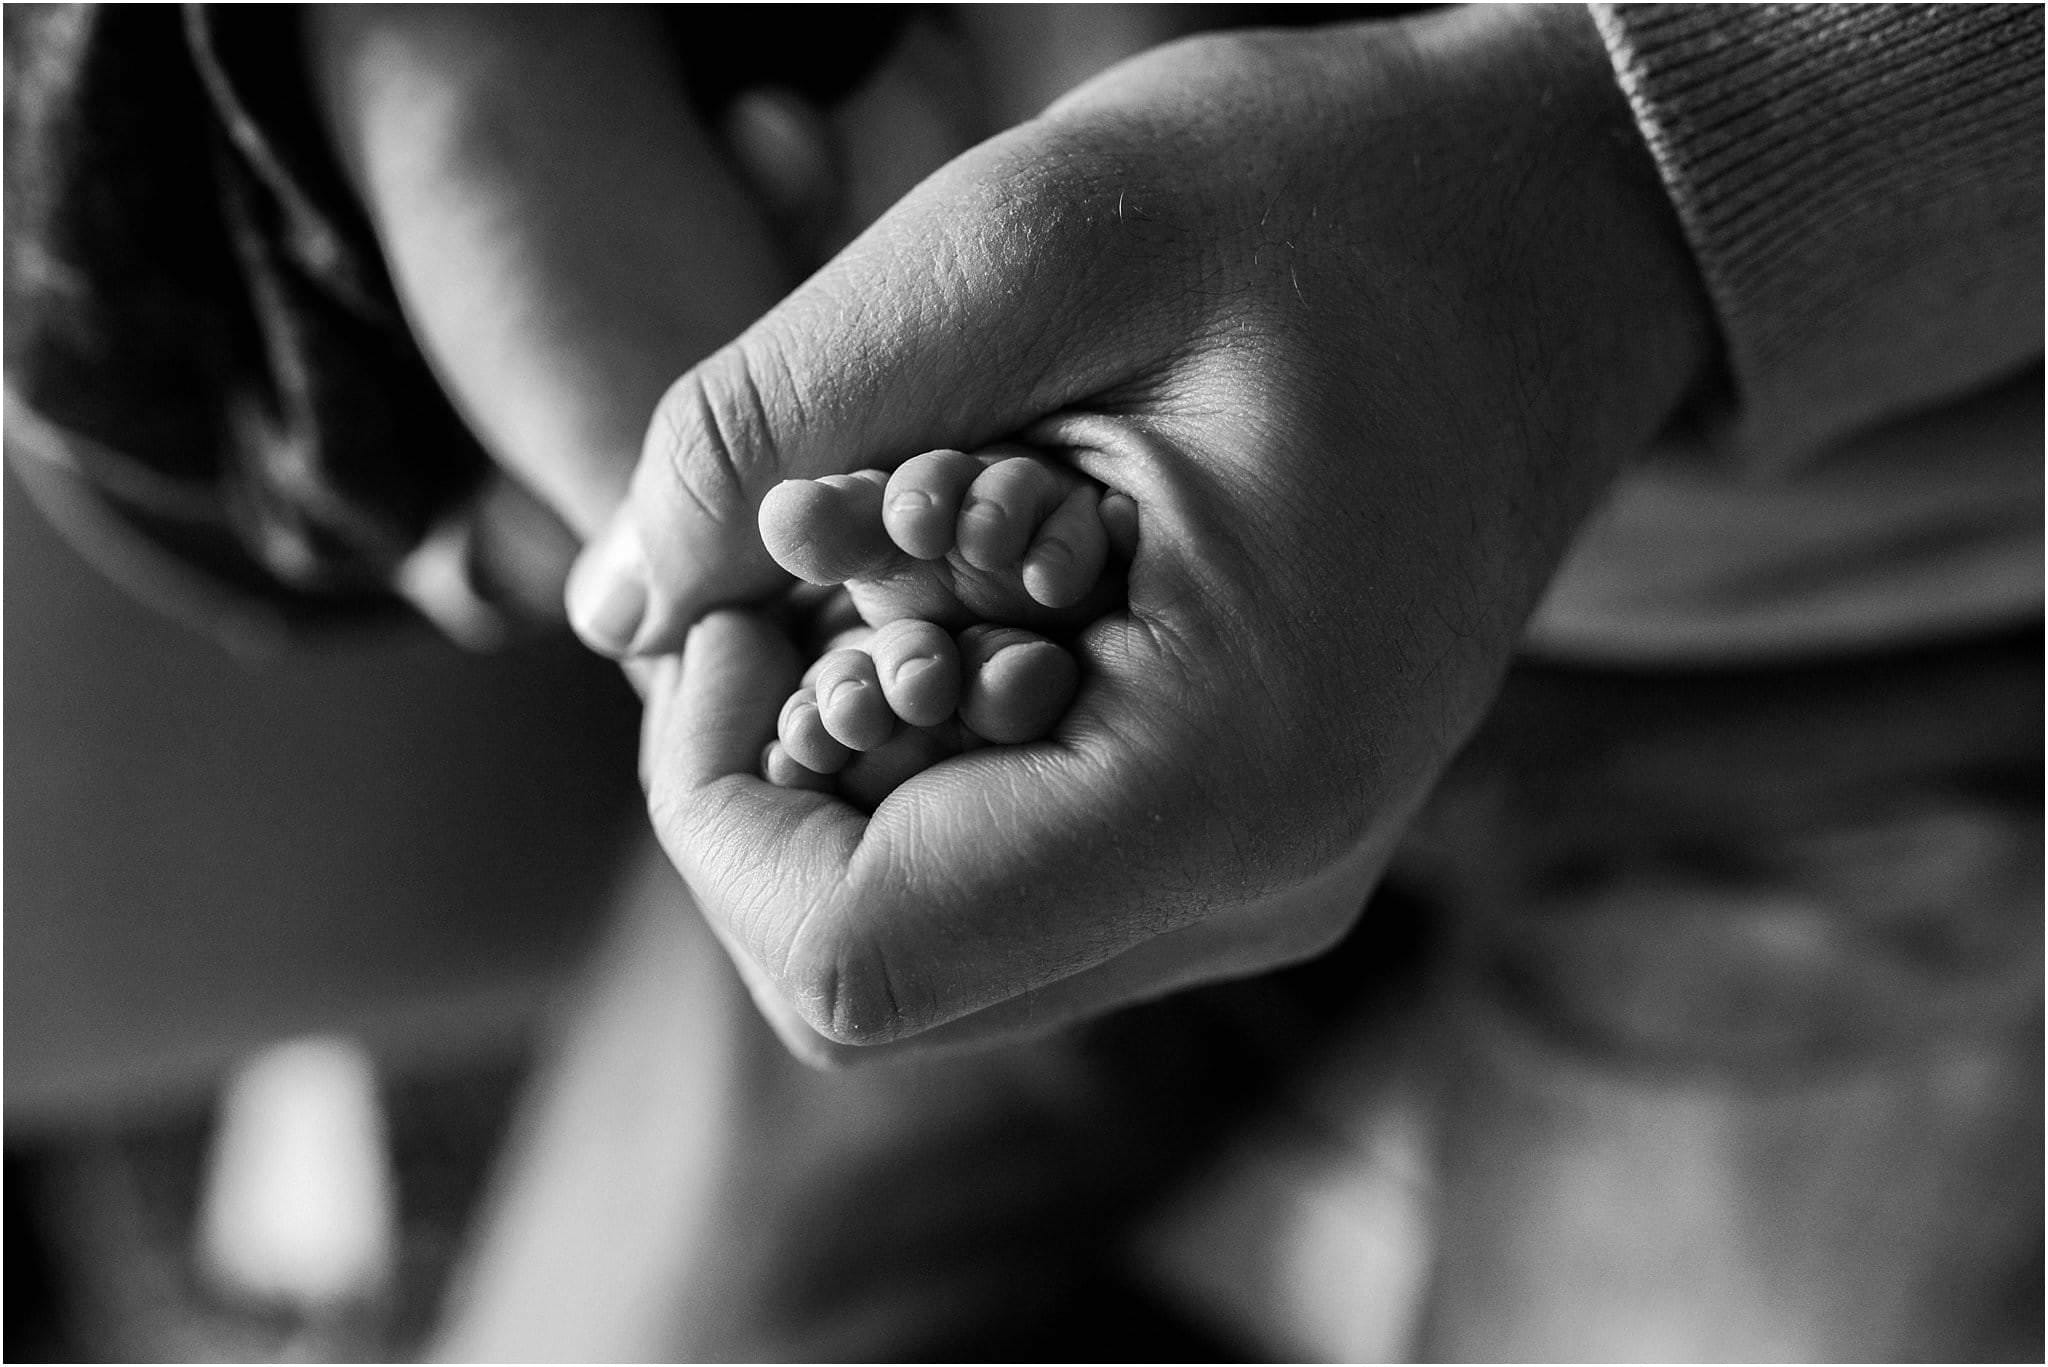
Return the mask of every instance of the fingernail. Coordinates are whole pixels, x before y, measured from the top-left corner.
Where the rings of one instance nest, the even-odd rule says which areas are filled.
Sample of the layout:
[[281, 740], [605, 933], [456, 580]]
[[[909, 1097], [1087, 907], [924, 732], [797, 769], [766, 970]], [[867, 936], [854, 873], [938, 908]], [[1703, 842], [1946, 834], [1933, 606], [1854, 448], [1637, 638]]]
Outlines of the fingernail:
[[647, 611], [648, 595], [645, 572], [636, 539], [626, 528], [614, 526], [578, 560], [572, 571], [567, 596], [567, 609], [571, 624], [583, 640], [594, 649], [612, 656], [626, 656], [638, 634]]
[[895, 494], [890, 498], [889, 505], [890, 510], [898, 512], [919, 512], [934, 506], [934, 501], [930, 495], [922, 491], [906, 490]]

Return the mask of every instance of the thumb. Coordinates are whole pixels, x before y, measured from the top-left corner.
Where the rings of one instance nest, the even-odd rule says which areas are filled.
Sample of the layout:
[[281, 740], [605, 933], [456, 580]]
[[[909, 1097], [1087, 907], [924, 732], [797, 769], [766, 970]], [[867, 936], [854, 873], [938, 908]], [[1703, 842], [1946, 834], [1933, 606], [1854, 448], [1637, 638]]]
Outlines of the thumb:
[[1045, 158], [1042, 132], [1029, 126], [968, 153], [922, 184], [824, 269], [732, 343], [674, 382], [654, 413], [625, 504], [579, 562], [568, 586], [570, 620], [591, 647], [617, 657], [677, 650], [692, 623], [711, 607], [753, 601], [786, 582], [761, 545], [754, 520], [762, 497], [781, 480], [895, 465], [928, 448], [977, 446], [1015, 432], [1148, 359], [1133, 356], [1122, 308], [1099, 283], [1132, 279], [1099, 240], [1117, 224], [1117, 189], [1070, 157]]

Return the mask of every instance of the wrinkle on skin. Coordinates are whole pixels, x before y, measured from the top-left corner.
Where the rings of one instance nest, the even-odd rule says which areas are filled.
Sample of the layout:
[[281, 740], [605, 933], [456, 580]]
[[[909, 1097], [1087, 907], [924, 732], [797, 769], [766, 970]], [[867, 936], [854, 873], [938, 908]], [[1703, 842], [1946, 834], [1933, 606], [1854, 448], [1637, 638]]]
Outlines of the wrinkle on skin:
[[[787, 474], [866, 465], [1035, 423], [1083, 469], [1135, 500], [1141, 526], [1124, 615], [1080, 636], [1089, 676], [1056, 744], [957, 756], [903, 784], [866, 821], [831, 799], [777, 792], [754, 778], [703, 789], [735, 811], [800, 803], [841, 816], [792, 831], [808, 848], [762, 850], [704, 897], [709, 915], [756, 914], [768, 886], [804, 924], [781, 983], [820, 1028], [843, 1040], [946, 1043], [1028, 1028], [1316, 950], [1346, 925], [1433, 777], [1483, 711], [1526, 613], [1590, 493], [1612, 469], [1623, 428], [1645, 435], [1690, 383], [1692, 316], [1656, 331], [1659, 310], [1691, 280], [1665, 204], [1620, 199], [1577, 240], [1546, 226], [1518, 263], [1544, 290], [1500, 289], [1501, 252], [1484, 254], [1488, 177], [1519, 167], [1527, 216], [1587, 199], [1509, 155], [1541, 152], [1519, 100], [1530, 80], [1514, 45], [1585, 16], [1518, 12], [1444, 24], [1498, 42], [1445, 84], [1405, 36], [1384, 44], [1373, 24], [1299, 37], [1209, 39], [1152, 54], [1048, 116], [957, 160], [899, 205], [810, 287], [741, 340], [812, 383], [810, 411], [845, 423], [772, 434]], [[1646, 330], [1629, 367], [1560, 379], [1538, 397], [1573, 404], [1627, 400], [1592, 429], [1571, 414], [1517, 415], [1515, 336], [1551, 331], [1557, 310], [1598, 328]], [[1611, 97], [1570, 117], [1629, 120], [1597, 43], [1579, 73]], [[846, 292], [894, 302], [827, 317], [819, 302]], [[1530, 453], [1516, 442], [1552, 432], [1586, 444]], [[735, 392], [742, 428], [763, 399]], [[864, 331], [885, 315], [908, 331]]]

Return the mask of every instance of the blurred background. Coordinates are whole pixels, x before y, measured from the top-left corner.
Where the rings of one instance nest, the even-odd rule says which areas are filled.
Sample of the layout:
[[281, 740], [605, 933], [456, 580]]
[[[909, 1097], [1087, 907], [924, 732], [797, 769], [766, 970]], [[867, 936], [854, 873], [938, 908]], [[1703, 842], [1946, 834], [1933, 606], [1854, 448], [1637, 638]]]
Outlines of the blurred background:
[[[1868, 654], [1711, 670], [1525, 667], [1420, 820], [1389, 884], [1342, 946], [1314, 964], [1124, 1014], [1065, 1043], [972, 1065], [824, 1076], [796, 1067], [767, 1032], [649, 836], [634, 775], [637, 707], [617, 672], [559, 635], [473, 656], [414, 623], [356, 628], [244, 655], [136, 606], [57, 535], [9, 468], [4, 499], [6, 1357], [17, 1360], [659, 1360], [682, 1356], [852, 1358], [911, 1342], [967, 1344], [954, 1355], [1182, 1359], [2039, 1359], [2042, 1334], [2041, 632], [2017, 614]], [[1117, 1273], [1112, 1299], [971, 1276], [1045, 1251]], [[2038, 372], [2017, 383], [2013, 449], [2039, 450]], [[1653, 523], [1636, 563], [1670, 569], [1669, 523]], [[2037, 470], [2022, 486], [2001, 517], [2038, 521]], [[1711, 561], [1732, 541], [1675, 503]], [[979, 1310], [996, 1312], [978, 1340], [933, 1337]], [[1827, 489], [1776, 509], [1793, 526], [1828, 505]], [[1796, 641], [1819, 620], [1797, 602], [1779, 625]], [[877, 134], [877, 162], [915, 144]]]
[[[536, 1024], [592, 942], [641, 816], [632, 762], [636, 709], [616, 671], [562, 640], [484, 658], [463, 655], [422, 627], [370, 629], [269, 660], [246, 660], [139, 607], [80, 561], [9, 474], [5, 505], [5, 1038], [9, 1358], [256, 1359], [285, 1322], [260, 1319], [328, 1290], [250, 1285], [199, 1272], [200, 1196], [229, 1084], [262, 1047], [315, 1035], [335, 1047], [251, 1103], [256, 1111], [325, 1106], [389, 1145], [390, 1174], [347, 1178], [367, 1202], [390, 1180], [393, 1229], [352, 1236], [378, 1246], [337, 1295], [397, 1296], [394, 1332], [418, 1328], [528, 1056]], [[305, 1163], [362, 1164], [361, 1155], [310, 1155]]]
[[[646, 836], [633, 764], [637, 707], [614, 669], [560, 638], [474, 657], [419, 627], [363, 628], [268, 659], [244, 657], [138, 606], [77, 556], [9, 473], [5, 508], [7, 1357], [11, 1360], [187, 1361], [660, 1358], [674, 1345], [701, 1186], [731, 1171], [700, 1118], [733, 1106], [732, 1057], [749, 1059], [784, 1128], [857, 1135], [887, 1100], [791, 1066], [757, 1022]], [[1309, 1069], [1155, 1210], [1123, 1256], [1164, 1309], [1102, 1341], [1130, 1357], [1395, 1356], [1416, 1324], [1428, 1251], [1426, 1138], [1405, 1060], [1378, 1010], [1335, 1032]], [[1324, 973], [1323, 998], [1383, 979], [1415, 957], [1415, 917], [1391, 915]], [[755, 1156], [772, 1181], [797, 1180], [786, 1154]], [[705, 1038], [702, 1021], [721, 1013], [742, 1039]]]
[[[975, 1187], [899, 1131], [977, 1073], [813, 1074], [791, 1063], [758, 1020], [645, 831], [633, 766], [635, 704], [614, 671], [561, 639], [468, 657], [418, 627], [354, 633], [268, 660], [246, 660], [133, 606], [58, 539], [10, 476], [5, 511], [7, 1356], [12, 1360], [657, 1360], [775, 1302], [748, 1303], [816, 1238], [890, 1261], [871, 1231], [921, 1191], [942, 1224], [995, 1212], [1038, 1163], [1032, 1105], [1078, 1096], [1116, 1137], [1119, 1097], [1058, 1069], [998, 1081], [997, 1167]], [[1512, 682], [1493, 723], [1418, 826], [1394, 883], [1333, 955], [1270, 980], [1194, 994], [1121, 1025], [1125, 1061], [1096, 1056], [1181, 1139], [1107, 1257], [1130, 1275], [1127, 1301], [1068, 1308], [1064, 1327], [1109, 1360], [1391, 1360], [1464, 1333], [1567, 1346], [1566, 1357], [1863, 1357], [2030, 1359], [2041, 1337], [2041, 953], [2038, 789], [1943, 797], [1781, 852], [1761, 873], [1694, 850], [1615, 856], [1619, 810], [1565, 799], [1646, 784], [1630, 810], [1754, 794], [1756, 752], [1836, 784], [1940, 731], [1927, 713], [1825, 677], [1780, 679], [1766, 708], [1745, 680], [1595, 689], [1532, 672]], [[1484, 905], [1500, 864], [1501, 765], [1542, 775], [1515, 827], [1533, 841], [1539, 913], [1453, 972], [1443, 908]], [[2038, 640], [2025, 635], [1938, 665], [1937, 711], [1983, 733], [1988, 764], [2039, 699]], [[879, 1165], [882, 1181], [828, 1212], [806, 1186], [842, 1152]], [[826, 1318], [824, 1339], [744, 1340], [755, 1357], [845, 1356], [865, 1340]], [[792, 1304], [869, 1311], [858, 1281]], [[1986, 917], [1948, 919], [1957, 887]], [[1009, 1357], [1003, 1330], [968, 1356]], [[1517, 1294], [1566, 1314], [1531, 1322]]]

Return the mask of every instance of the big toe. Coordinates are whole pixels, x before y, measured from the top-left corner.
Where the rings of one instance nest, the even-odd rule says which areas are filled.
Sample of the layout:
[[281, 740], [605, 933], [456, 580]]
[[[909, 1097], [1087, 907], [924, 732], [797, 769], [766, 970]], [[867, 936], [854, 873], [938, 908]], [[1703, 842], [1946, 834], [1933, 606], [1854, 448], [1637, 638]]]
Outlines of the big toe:
[[974, 628], [962, 634], [961, 649], [965, 682], [959, 717], [980, 737], [997, 744], [1021, 744], [1048, 736], [1072, 701], [1079, 687], [1079, 667], [1068, 650], [1032, 632], [1016, 628]]
[[899, 566], [906, 557], [891, 541], [882, 520], [882, 493], [887, 476], [877, 470], [810, 480], [786, 480], [769, 491], [760, 507], [759, 526], [762, 541], [772, 558], [786, 571], [809, 583], [827, 585], [880, 576]]

